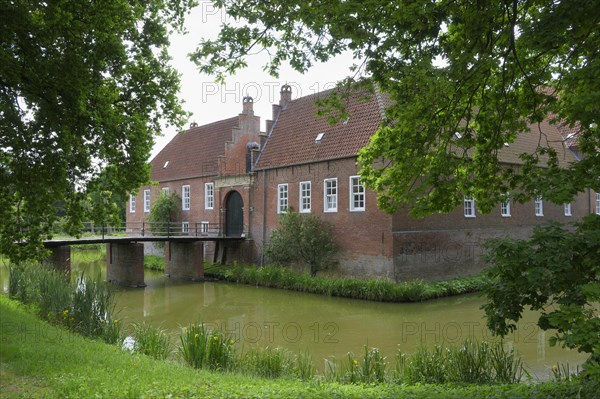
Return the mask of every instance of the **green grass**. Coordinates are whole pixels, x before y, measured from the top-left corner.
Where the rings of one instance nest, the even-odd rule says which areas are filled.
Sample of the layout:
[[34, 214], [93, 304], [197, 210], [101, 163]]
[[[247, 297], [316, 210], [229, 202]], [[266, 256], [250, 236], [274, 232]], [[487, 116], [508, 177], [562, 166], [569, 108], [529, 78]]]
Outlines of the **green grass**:
[[269, 380], [232, 373], [221, 373], [194, 369], [179, 363], [156, 360], [148, 356], [124, 351], [115, 346], [73, 334], [58, 326], [53, 326], [37, 318], [22, 305], [0, 295], [0, 391], [3, 399], [22, 398], [201, 398], [375, 398], [439, 399], [466, 398], [560, 398], [577, 397], [583, 399], [595, 397], [600, 390], [600, 383], [596, 381], [551, 382], [535, 385], [518, 384], [489, 386], [465, 385], [346, 385], [316, 381], [302, 381], [294, 379]]
[[325, 295], [385, 302], [414, 302], [479, 291], [486, 281], [483, 276], [466, 277], [440, 282], [425, 282], [421, 280], [415, 280], [397, 283], [387, 279], [362, 279], [347, 277], [313, 277], [306, 273], [297, 273], [288, 268], [267, 265], [262, 267], [251, 265], [234, 264], [230, 266], [213, 265], [205, 269], [206, 276], [238, 283], [291, 290]]
[[133, 337], [135, 341], [134, 350], [135, 352], [150, 356], [156, 359], [162, 360], [168, 358], [172, 351], [172, 347], [169, 335], [165, 330], [153, 326], [145, 322], [140, 323], [132, 323], [131, 326], [133, 330]]
[[165, 266], [166, 262], [164, 257], [159, 256], [155, 255], [145, 255], [144, 258], [144, 268], [151, 270], [161, 271], [165, 271]]

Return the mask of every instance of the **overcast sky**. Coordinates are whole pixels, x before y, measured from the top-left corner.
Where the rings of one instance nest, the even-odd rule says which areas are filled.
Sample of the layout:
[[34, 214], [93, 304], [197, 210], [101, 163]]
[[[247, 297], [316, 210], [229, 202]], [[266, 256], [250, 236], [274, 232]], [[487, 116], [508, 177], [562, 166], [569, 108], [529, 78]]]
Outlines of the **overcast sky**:
[[[279, 79], [275, 78], [262, 71], [267, 59], [265, 54], [254, 55], [248, 60], [249, 67], [228, 78], [225, 85], [216, 85], [213, 77], [199, 73], [187, 55], [195, 49], [201, 38], [216, 38], [221, 23], [226, 17], [223, 13], [213, 8], [211, 2], [201, 2], [186, 19], [187, 35], [175, 35], [171, 37], [170, 55], [173, 59], [172, 63], [181, 75], [182, 88], [179, 96], [185, 101], [184, 108], [192, 114], [187, 125], [192, 122], [202, 125], [234, 116], [242, 111], [242, 98], [246, 95], [253, 97], [255, 114], [261, 117], [261, 126], [264, 131], [265, 120], [271, 118], [271, 104], [279, 101], [280, 86], [286, 83], [292, 86], [292, 99], [329, 89], [338, 81], [350, 74], [349, 69], [353, 62], [350, 54], [343, 55], [325, 64], [318, 65], [302, 75], [285, 66], [281, 69]], [[163, 132], [163, 137], [158, 137], [152, 154], [152, 158], [170, 141], [177, 132], [175, 128], [169, 128]]]

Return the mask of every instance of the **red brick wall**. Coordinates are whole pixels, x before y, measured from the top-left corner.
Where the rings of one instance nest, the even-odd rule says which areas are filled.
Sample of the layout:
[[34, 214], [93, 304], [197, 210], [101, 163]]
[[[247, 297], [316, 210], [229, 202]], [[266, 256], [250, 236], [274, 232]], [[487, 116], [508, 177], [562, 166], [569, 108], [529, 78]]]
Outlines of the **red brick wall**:
[[[338, 160], [307, 165], [283, 168], [258, 172], [253, 192], [252, 233], [260, 252], [263, 235], [263, 220], [266, 222], [265, 236], [267, 241], [273, 229], [278, 227], [279, 214], [277, 213], [278, 185], [288, 183], [289, 206], [297, 212], [300, 208], [300, 182], [311, 181], [311, 213], [332, 224], [333, 233], [340, 250], [340, 273], [366, 276], [393, 277], [392, 260], [393, 252], [392, 248], [391, 217], [377, 209], [375, 192], [366, 192], [365, 211], [355, 212], [350, 211], [349, 177], [359, 174], [354, 158]], [[338, 178], [338, 212], [324, 212], [324, 181], [328, 178]], [[265, 181], [265, 211], [263, 219], [263, 185]]]

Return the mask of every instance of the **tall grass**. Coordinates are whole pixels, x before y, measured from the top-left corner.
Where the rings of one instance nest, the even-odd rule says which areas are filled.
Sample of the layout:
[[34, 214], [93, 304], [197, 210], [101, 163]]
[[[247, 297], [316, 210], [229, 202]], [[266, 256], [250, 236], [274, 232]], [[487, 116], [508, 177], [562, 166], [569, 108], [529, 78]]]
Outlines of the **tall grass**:
[[183, 329], [180, 339], [181, 344], [179, 352], [184, 361], [194, 368], [206, 368], [214, 370], [228, 370], [232, 368], [236, 360], [234, 349], [235, 342], [231, 335], [219, 330], [210, 331], [201, 323], [196, 324], [192, 323]]
[[95, 281], [80, 276], [75, 282], [71, 282], [67, 274], [38, 264], [30, 263], [16, 264], [9, 265], [9, 296], [33, 307], [40, 317], [53, 323], [62, 325], [73, 331], [89, 337], [102, 338], [106, 341], [112, 343], [118, 343], [122, 337], [121, 326], [118, 320], [113, 319], [115, 302], [113, 292], [110, 286], [99, 278]]
[[151, 270], [160, 271], [165, 271], [165, 268], [166, 262], [165, 258], [160, 256], [154, 255], [145, 255], [144, 258], [144, 268]]
[[140, 353], [147, 355], [160, 360], [166, 359], [171, 353], [172, 349], [170, 338], [167, 332], [161, 328], [155, 327], [145, 322], [140, 323], [132, 323], [133, 335], [135, 340], [134, 351]]
[[245, 284], [254, 285], [334, 296], [385, 302], [413, 302], [478, 291], [483, 286], [485, 279], [480, 276], [460, 278], [448, 281], [427, 283], [421, 280], [415, 280], [397, 283], [387, 279], [373, 279], [367, 280], [348, 277], [342, 278], [311, 276], [307, 273], [297, 273], [288, 268], [277, 266], [259, 266], [235, 264], [231, 266], [220, 266], [214, 265], [205, 269], [205, 275], [229, 281]]
[[412, 384], [417, 383], [431, 383], [440, 384], [447, 383], [502, 384], [511, 384], [520, 382], [525, 372], [524, 366], [521, 359], [516, 357], [512, 350], [506, 350], [502, 342], [491, 343], [485, 342], [478, 343], [467, 339], [461, 346], [454, 346], [447, 348], [436, 346], [431, 350], [425, 347], [420, 347], [414, 355], [409, 358], [402, 354], [398, 354], [394, 377], [395, 382]]

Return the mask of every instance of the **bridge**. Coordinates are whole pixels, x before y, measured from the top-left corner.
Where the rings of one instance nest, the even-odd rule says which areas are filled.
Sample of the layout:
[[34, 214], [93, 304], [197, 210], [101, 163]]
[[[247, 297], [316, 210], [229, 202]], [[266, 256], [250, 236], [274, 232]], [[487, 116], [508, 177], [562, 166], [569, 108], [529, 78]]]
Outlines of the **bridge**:
[[165, 275], [175, 279], [193, 281], [201, 281], [204, 276], [204, 243], [208, 241], [216, 243], [214, 261], [223, 261], [230, 246], [245, 239], [245, 233], [227, 235], [220, 224], [201, 222], [191, 222], [184, 224], [180, 222], [162, 223], [140, 222], [131, 222], [118, 226], [95, 226], [87, 223], [80, 237], [71, 237], [57, 234], [57, 238], [44, 241], [44, 245], [52, 252], [46, 262], [60, 270], [70, 271], [71, 245], [106, 244], [107, 280], [119, 285], [133, 287], [144, 287], [144, 242], [165, 242]]

